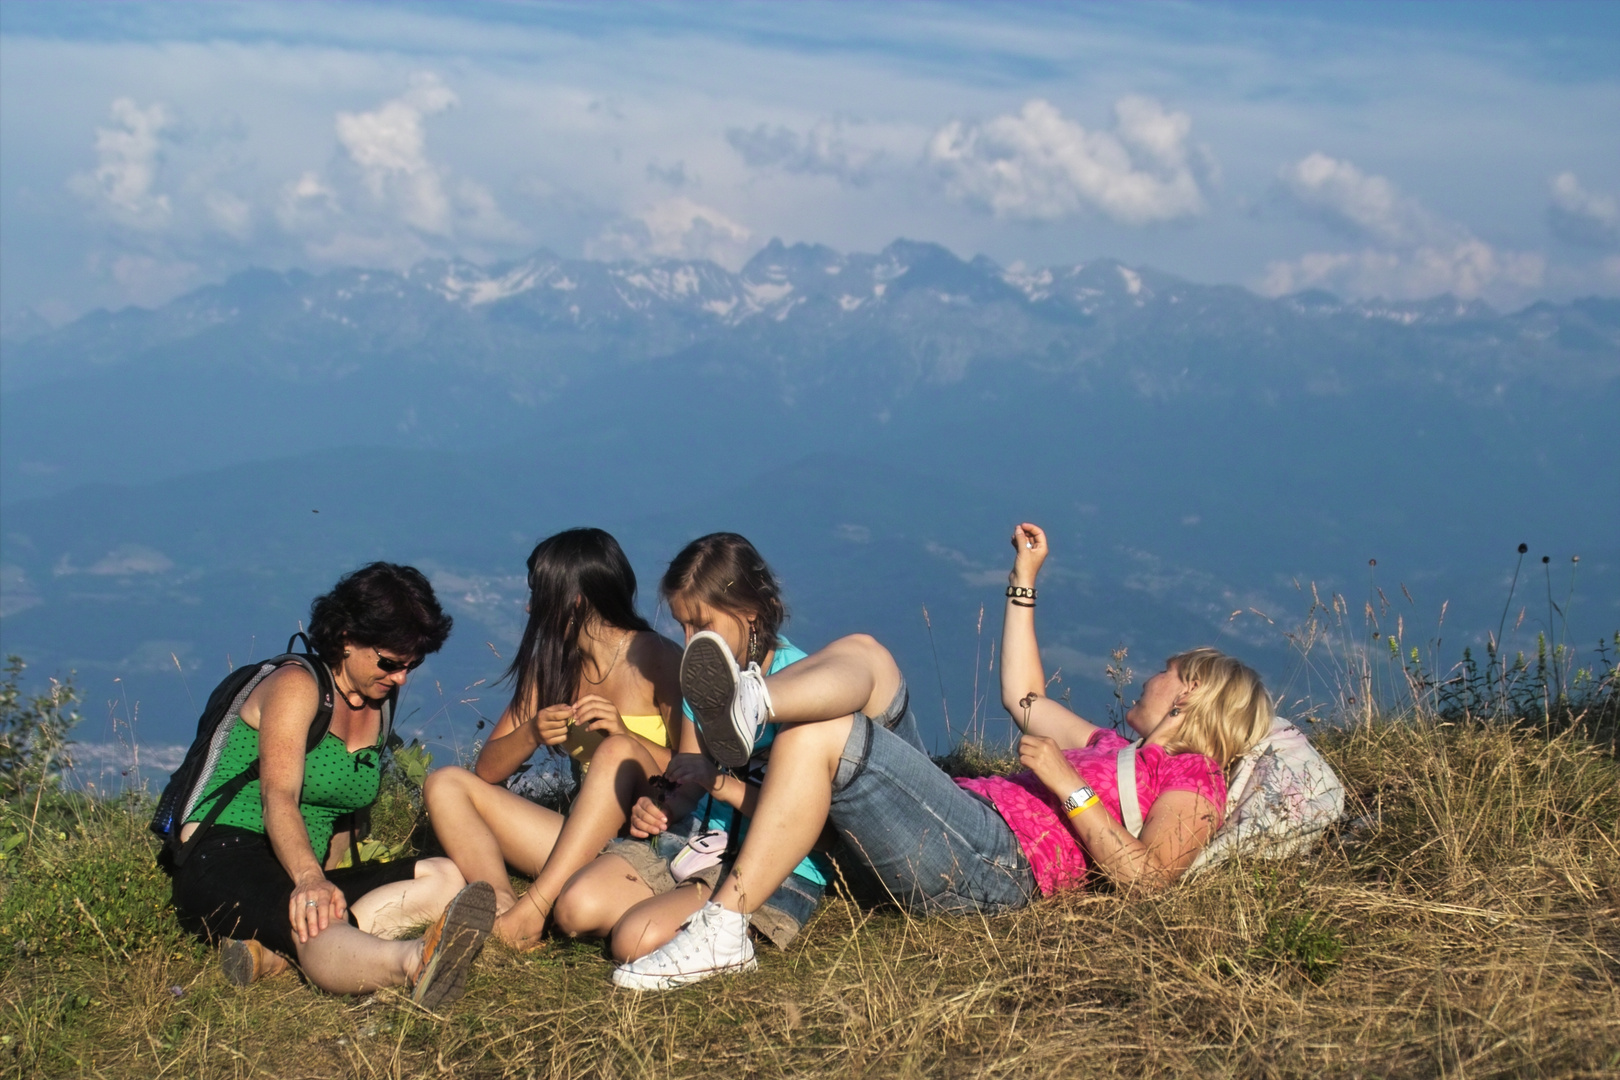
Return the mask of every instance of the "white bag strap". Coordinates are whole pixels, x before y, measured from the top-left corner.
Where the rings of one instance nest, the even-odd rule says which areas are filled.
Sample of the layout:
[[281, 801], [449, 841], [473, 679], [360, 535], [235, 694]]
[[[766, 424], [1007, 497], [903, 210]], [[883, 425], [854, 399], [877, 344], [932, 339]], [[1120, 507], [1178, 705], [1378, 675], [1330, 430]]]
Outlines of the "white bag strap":
[[1122, 823], [1134, 838], [1139, 838], [1144, 825], [1141, 813], [1136, 778], [1136, 759], [1139, 743], [1134, 743], [1121, 751], [1117, 758], [1116, 771]]

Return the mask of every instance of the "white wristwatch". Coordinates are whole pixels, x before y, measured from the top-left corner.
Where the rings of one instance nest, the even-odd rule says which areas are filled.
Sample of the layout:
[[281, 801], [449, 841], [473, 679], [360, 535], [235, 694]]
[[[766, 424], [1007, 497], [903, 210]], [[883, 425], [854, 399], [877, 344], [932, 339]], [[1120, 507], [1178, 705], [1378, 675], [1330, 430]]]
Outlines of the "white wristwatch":
[[1068, 817], [1073, 818], [1101, 800], [1090, 786], [1083, 784], [1065, 798], [1062, 804], [1062, 808]]

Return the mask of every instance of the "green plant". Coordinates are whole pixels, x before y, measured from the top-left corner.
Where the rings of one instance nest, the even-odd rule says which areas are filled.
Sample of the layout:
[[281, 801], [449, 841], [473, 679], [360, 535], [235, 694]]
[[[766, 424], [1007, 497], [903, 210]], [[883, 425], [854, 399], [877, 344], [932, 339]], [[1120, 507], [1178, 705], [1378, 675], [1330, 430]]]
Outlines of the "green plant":
[[[63, 828], [41, 824], [34, 829], [34, 842], [13, 853], [0, 868], [0, 957], [84, 955], [125, 958], [139, 950], [176, 946], [182, 939], [170, 908], [170, 881], [155, 864], [156, 844], [146, 831], [142, 806], [132, 803], [82, 801], [79, 819]], [[0, 832], [25, 824], [18, 809], [9, 809], [0, 820]]]
[[81, 718], [74, 708], [79, 699], [70, 677], [62, 682], [52, 678], [49, 691], [31, 696], [24, 695], [19, 686], [26, 666], [18, 656], [9, 656], [6, 662], [4, 678], [0, 678], [0, 801], [13, 801], [59, 785], [63, 772], [72, 766], [69, 733]]
[[1314, 982], [1321, 983], [1337, 968], [1346, 947], [1340, 932], [1327, 924], [1327, 916], [1316, 912], [1273, 915], [1268, 921], [1264, 937], [1252, 953], [1253, 958], [1294, 968]]

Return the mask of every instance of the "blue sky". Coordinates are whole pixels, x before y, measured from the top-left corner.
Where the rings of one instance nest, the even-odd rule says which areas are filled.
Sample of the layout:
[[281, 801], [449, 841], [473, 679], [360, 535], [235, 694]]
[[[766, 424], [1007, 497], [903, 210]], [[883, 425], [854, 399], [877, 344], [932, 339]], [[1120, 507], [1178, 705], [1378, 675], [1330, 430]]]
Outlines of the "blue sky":
[[491, 263], [540, 249], [599, 258], [708, 257], [734, 268], [772, 237], [871, 251], [902, 235], [1008, 263], [1067, 264], [1104, 256], [1273, 294], [1314, 286], [1356, 296], [1422, 297], [1449, 291], [1506, 306], [1620, 289], [1620, 4], [769, 4], [420, 5], [8, 3], [0, 4], [0, 305], [8, 316], [30, 306], [57, 322], [98, 306], [151, 305], [245, 267], [403, 266], [436, 255]]

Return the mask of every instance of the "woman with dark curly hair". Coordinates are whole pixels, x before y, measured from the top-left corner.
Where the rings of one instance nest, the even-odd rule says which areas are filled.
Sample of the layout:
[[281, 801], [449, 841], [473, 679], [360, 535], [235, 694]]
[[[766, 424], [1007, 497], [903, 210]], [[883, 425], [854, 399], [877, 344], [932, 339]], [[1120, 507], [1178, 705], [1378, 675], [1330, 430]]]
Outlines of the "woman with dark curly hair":
[[[223, 723], [230, 728], [218, 760], [186, 815], [183, 841], [217, 808], [214, 823], [175, 873], [174, 902], [184, 925], [208, 939], [221, 941], [226, 977], [242, 986], [286, 968], [293, 959], [316, 986], [334, 993], [361, 993], [389, 986], [410, 985], [414, 999], [430, 1009], [459, 995], [494, 920], [494, 892], [486, 882], [467, 884], [449, 859], [410, 859], [338, 869], [348, 842], [336, 829], [340, 817], [368, 808], [378, 796], [384, 735], [383, 713], [416, 666], [441, 647], [452, 627], [424, 576], [413, 568], [378, 561], [347, 575], [312, 604], [308, 637], [329, 678], [331, 719], [327, 733], [309, 749], [310, 729], [323, 705], [321, 681], [302, 663], [287, 663], [263, 679]], [[218, 808], [233, 780], [256, 763], [259, 775]], [[433, 920], [420, 940], [397, 940], [400, 933]]]

